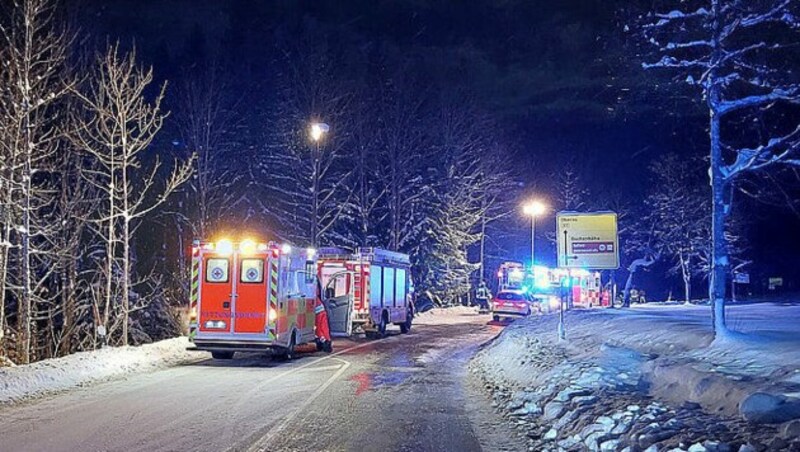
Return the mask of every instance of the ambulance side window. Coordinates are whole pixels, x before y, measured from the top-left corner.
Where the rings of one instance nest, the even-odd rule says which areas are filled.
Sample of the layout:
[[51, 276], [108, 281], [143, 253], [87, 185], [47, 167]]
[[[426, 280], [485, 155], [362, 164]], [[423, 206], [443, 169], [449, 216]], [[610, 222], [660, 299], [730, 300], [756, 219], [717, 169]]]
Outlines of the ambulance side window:
[[242, 259], [241, 263], [240, 280], [243, 283], [262, 283], [264, 280], [264, 263], [263, 259]]
[[229, 279], [229, 260], [224, 258], [211, 258], [206, 260], [205, 281], [211, 283], [227, 283]]
[[372, 266], [371, 270], [370, 281], [370, 306], [374, 307], [378, 307], [382, 306], [382, 267], [378, 266]]

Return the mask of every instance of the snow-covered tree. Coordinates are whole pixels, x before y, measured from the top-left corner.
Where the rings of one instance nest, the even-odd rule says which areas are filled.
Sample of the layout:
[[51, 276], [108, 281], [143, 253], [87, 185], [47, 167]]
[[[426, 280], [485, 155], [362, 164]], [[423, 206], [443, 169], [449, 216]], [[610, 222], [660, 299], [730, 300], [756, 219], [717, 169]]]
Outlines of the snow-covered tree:
[[570, 160], [565, 163], [557, 181], [558, 206], [561, 210], [570, 211], [583, 211], [588, 208], [590, 199], [590, 193], [574, 161]]
[[[252, 180], [260, 189], [254, 200], [259, 206], [263, 217], [277, 226], [276, 236], [299, 243], [316, 246], [336, 243], [339, 238], [337, 226], [349, 204], [348, 192], [344, 187], [348, 183], [351, 170], [343, 164], [350, 127], [349, 107], [353, 92], [345, 75], [335, 62], [342, 61], [344, 56], [339, 49], [332, 46], [334, 41], [310, 32], [301, 39], [284, 45], [284, 58], [280, 60], [283, 70], [277, 75], [275, 107], [267, 119], [268, 125], [264, 146], [257, 149], [251, 166]], [[312, 123], [325, 123], [329, 128], [316, 141], [311, 135]]]
[[17, 306], [17, 360], [26, 364], [31, 358], [35, 309], [38, 303], [49, 304], [55, 296], [46, 283], [53, 274], [52, 256], [53, 240], [58, 234], [59, 225], [51, 222], [50, 216], [55, 198], [50, 182], [55, 160], [64, 131], [60, 124], [64, 109], [59, 107], [71, 84], [65, 66], [69, 36], [54, 19], [54, 4], [49, 0], [16, 0], [8, 5], [7, 21], [0, 24], [0, 125], [0, 225], [2, 229], [0, 240], [0, 345], [2, 345], [6, 326], [5, 312], [7, 297], [12, 294]]
[[643, 67], [650, 69], [667, 69], [679, 71], [678, 79], [698, 88], [709, 111], [710, 163], [712, 226], [712, 250], [709, 294], [713, 307], [713, 323], [716, 334], [724, 334], [727, 330], [725, 319], [725, 290], [731, 264], [725, 232], [732, 207], [732, 188], [737, 180], [748, 173], [763, 171], [784, 165], [800, 165], [800, 125], [790, 123], [784, 116], [800, 103], [800, 74], [786, 66], [796, 55], [795, 48], [800, 28], [799, 2], [792, 0], [677, 0], [664, 2], [662, 10], [649, 14], [642, 27], [646, 39], [660, 56]]
[[657, 247], [675, 263], [670, 272], [680, 273], [684, 286], [684, 299], [687, 304], [691, 299], [692, 278], [702, 274], [701, 259], [709, 248], [710, 238], [710, 202], [705, 185], [702, 180], [702, 170], [698, 179], [698, 162], [672, 154], [665, 154], [650, 165], [653, 187], [647, 201], [648, 217], [652, 222]]
[[243, 194], [239, 185], [244, 175], [235, 168], [237, 140], [232, 136], [238, 123], [236, 112], [237, 104], [231, 100], [229, 83], [216, 64], [203, 71], [188, 76], [178, 89], [176, 119], [182, 143], [190, 153], [197, 155], [194, 174], [187, 184], [186, 205], [185, 211], [192, 229], [192, 237], [208, 238], [230, 223], [231, 218], [240, 206]]
[[[132, 244], [136, 222], [165, 202], [168, 196], [191, 176], [193, 157], [184, 162], [175, 162], [175, 167], [157, 194], [154, 189], [160, 182], [159, 170], [161, 166], [158, 154], [150, 170], [143, 170], [143, 153], [148, 149], [162, 126], [167, 113], [161, 109], [166, 83], [151, 102], [146, 98], [146, 91], [154, 79], [152, 68], [144, 69], [137, 64], [135, 51], [123, 53], [118, 43], [109, 46], [104, 54], [98, 56], [96, 76], [89, 79], [87, 89], [75, 92], [85, 104], [87, 112], [86, 119], [76, 134], [78, 145], [96, 160], [98, 168], [93, 172], [92, 179], [96, 187], [104, 192], [107, 204], [98, 211], [97, 222], [106, 226], [103, 236], [106, 246], [105, 289], [101, 323], [110, 336], [117, 326], [121, 326], [120, 341], [124, 346], [128, 344], [129, 313], [134, 309], [130, 302], [132, 291]], [[119, 284], [119, 305], [115, 306], [113, 281], [116, 277]], [[112, 312], [119, 313], [113, 319]]]

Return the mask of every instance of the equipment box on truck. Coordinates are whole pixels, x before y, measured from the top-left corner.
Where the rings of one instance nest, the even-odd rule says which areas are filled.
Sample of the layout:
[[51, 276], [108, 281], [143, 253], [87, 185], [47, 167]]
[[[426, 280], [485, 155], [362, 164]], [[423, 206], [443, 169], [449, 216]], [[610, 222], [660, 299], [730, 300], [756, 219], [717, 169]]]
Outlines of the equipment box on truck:
[[312, 254], [304, 249], [296, 250], [287, 245], [257, 243], [247, 240], [237, 244], [224, 240], [215, 243], [195, 241], [192, 251], [191, 320], [190, 337], [197, 349], [211, 351], [214, 358], [230, 359], [236, 351], [256, 351], [272, 348], [279, 354], [291, 357], [295, 346], [315, 341], [315, 307], [317, 282]]
[[318, 275], [323, 291], [323, 300], [328, 311], [332, 335], [348, 335], [360, 332], [385, 336], [388, 323], [398, 325], [404, 334], [410, 330], [414, 315], [413, 298], [413, 287], [410, 274], [410, 264], [409, 255], [375, 248], [358, 248], [353, 252], [337, 248], [324, 248], [319, 251], [317, 261]]

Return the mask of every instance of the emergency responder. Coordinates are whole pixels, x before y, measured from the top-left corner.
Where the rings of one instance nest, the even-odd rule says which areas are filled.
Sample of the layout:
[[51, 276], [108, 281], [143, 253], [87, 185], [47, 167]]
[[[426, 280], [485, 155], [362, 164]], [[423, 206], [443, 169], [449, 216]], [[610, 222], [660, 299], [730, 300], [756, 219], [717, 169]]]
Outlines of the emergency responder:
[[476, 298], [478, 302], [479, 306], [479, 314], [484, 314], [490, 312], [489, 304], [489, 300], [492, 295], [487, 286], [485, 281], [481, 281], [481, 282], [476, 292]]
[[322, 300], [322, 294], [320, 282], [317, 280], [317, 296], [315, 302], [315, 330], [317, 350], [324, 351], [328, 353], [332, 352], [332, 344], [330, 331], [329, 318], [326, 306]]

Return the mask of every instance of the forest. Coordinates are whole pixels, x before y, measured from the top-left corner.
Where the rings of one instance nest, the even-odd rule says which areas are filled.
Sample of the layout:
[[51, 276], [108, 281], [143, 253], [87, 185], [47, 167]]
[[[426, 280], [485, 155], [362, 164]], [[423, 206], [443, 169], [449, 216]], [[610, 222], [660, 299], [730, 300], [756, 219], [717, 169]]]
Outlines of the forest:
[[[504, 260], [525, 260], [529, 234], [519, 206], [527, 197], [544, 196], [552, 210], [613, 210], [619, 214], [625, 267], [639, 259], [658, 261], [658, 276], [677, 275], [676, 298], [696, 299], [691, 287], [707, 283], [713, 260], [711, 217], [714, 206], [708, 179], [706, 109], [692, 87], [670, 88], [674, 77], [641, 68], [661, 58], [641, 45], [648, 41], [625, 30], [624, 23], [637, 21], [634, 12], [621, 9], [622, 2], [597, 2], [596, 11], [605, 18], [621, 16], [610, 29], [585, 24], [582, 18], [559, 16], [540, 26], [568, 26], [556, 42], [540, 40], [541, 32], [525, 24], [537, 11], [520, 1], [501, 11], [482, 4], [445, 19], [452, 11], [433, 2], [416, 12], [391, 1], [371, 14], [402, 17], [388, 30], [373, 29], [369, 15], [346, 19], [362, 6], [316, 11], [304, 2], [251, 7], [239, 3], [221, 9], [230, 25], [222, 30], [201, 27], [202, 18], [222, 14], [212, 6], [193, 10], [197, 17], [168, 25], [142, 13], [131, 26], [116, 2], [60, 2], [56, 0], [14, 0], [0, 14], [0, 354], [20, 364], [99, 347], [142, 343], [181, 334], [188, 289], [188, 255], [193, 239], [256, 237], [304, 246], [378, 246], [411, 254], [416, 291], [440, 304], [460, 302]], [[746, 236], [758, 222], [741, 211], [754, 203], [785, 212], [798, 209], [796, 169], [765, 174], [758, 172], [736, 181], [743, 199], [725, 219], [729, 274], [751, 264], [759, 255]], [[491, 12], [479, 43], [459, 39], [471, 23], [462, 19], [486, 13]], [[309, 131], [316, 122], [329, 126], [316, 141]], [[676, 137], [689, 117], [699, 124]], [[446, 33], [428, 33], [428, 25], [447, 28]], [[541, 238], [553, 240], [552, 227], [544, 227]]]

